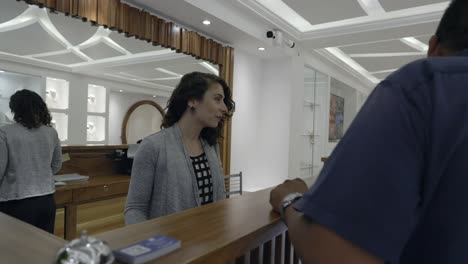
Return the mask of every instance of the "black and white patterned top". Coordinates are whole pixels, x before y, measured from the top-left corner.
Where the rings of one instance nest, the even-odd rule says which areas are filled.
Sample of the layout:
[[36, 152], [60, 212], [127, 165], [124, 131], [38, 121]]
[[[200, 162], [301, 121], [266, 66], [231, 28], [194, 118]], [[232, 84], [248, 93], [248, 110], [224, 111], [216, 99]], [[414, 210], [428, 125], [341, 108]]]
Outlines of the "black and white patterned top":
[[208, 204], [213, 202], [213, 185], [211, 172], [207, 158], [204, 152], [203, 154], [195, 157], [191, 157], [192, 163], [195, 173], [201, 201], [202, 205]]

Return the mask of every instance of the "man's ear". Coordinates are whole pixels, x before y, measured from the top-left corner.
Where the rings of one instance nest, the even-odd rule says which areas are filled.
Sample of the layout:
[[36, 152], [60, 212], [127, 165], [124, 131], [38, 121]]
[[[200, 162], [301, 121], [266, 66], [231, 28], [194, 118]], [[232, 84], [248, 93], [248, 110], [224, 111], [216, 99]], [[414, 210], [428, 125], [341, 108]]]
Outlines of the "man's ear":
[[441, 50], [439, 39], [437, 36], [433, 35], [430, 40], [429, 43], [429, 47], [427, 55], [430, 57], [437, 56], [441, 56]]

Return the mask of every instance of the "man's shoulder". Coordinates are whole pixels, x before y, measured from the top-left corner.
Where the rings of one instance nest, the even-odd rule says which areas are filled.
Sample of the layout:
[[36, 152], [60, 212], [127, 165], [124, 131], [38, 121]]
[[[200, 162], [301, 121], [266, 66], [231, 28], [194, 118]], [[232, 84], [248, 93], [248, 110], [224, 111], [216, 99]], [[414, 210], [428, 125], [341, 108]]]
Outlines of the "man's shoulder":
[[385, 80], [391, 84], [400, 86], [401, 87], [414, 87], [432, 82], [435, 76], [441, 74], [448, 75], [468, 72], [468, 62], [467, 57], [457, 56], [450, 56], [446, 57], [433, 57], [417, 60], [404, 66], [392, 74]]

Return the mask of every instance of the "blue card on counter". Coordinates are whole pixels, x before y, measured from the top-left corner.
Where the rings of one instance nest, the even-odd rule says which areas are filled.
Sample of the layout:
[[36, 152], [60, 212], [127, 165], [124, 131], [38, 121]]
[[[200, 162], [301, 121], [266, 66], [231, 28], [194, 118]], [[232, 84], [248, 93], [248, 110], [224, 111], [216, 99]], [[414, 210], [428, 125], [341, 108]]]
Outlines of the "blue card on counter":
[[115, 257], [119, 261], [130, 264], [137, 264], [144, 263], [162, 256], [167, 254], [181, 247], [181, 241], [173, 238], [161, 235], [155, 236], [134, 244], [113, 251]]

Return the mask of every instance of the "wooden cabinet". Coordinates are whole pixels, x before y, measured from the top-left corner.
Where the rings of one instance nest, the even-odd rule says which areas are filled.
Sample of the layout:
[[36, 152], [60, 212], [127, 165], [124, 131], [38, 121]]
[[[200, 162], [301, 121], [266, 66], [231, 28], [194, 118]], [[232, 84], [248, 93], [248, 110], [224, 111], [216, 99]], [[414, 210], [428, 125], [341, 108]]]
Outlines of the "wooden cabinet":
[[66, 190], [64, 191], [56, 191], [55, 196], [55, 201], [57, 206], [64, 205], [68, 203], [71, 203], [73, 199], [73, 195], [71, 190]]
[[112, 197], [117, 196], [126, 195], [128, 192], [129, 182], [124, 182], [122, 183], [106, 184], [94, 187], [78, 189], [73, 192], [73, 200], [76, 202], [88, 202], [93, 201], [99, 199]]
[[56, 204], [57, 208], [64, 208], [64, 235], [65, 239], [70, 240], [76, 238], [78, 234], [78, 220], [77, 222], [78, 215], [77, 210], [80, 205], [112, 199], [126, 196], [129, 188], [130, 176], [126, 175], [110, 175], [108, 176], [91, 176], [88, 182], [82, 183], [72, 184], [57, 188], [55, 195]]

